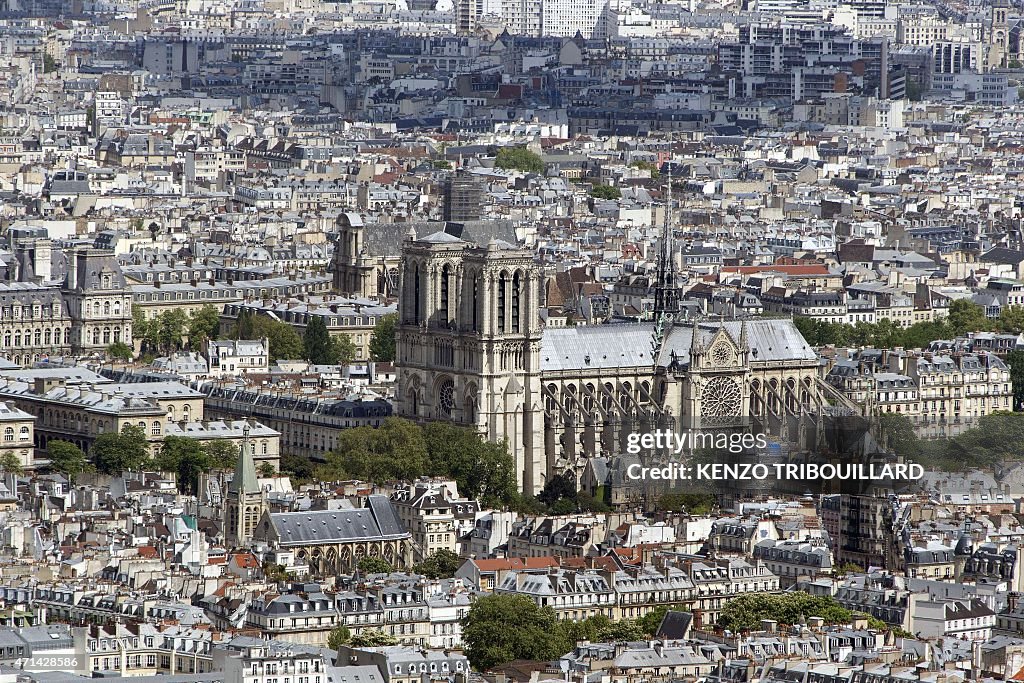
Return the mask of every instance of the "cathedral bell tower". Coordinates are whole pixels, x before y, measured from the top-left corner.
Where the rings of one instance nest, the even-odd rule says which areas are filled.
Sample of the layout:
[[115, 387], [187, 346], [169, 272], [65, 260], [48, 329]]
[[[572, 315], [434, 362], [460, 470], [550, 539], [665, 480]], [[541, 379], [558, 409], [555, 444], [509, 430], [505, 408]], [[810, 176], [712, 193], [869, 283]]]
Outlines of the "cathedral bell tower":
[[413, 420], [445, 420], [474, 429], [493, 442], [506, 441], [516, 464], [517, 480], [524, 491], [535, 494], [543, 485], [549, 464], [544, 460], [540, 376], [540, 277], [531, 252], [494, 239], [485, 247], [469, 243], [442, 231], [420, 239], [410, 232], [403, 245], [400, 273], [399, 322], [396, 328], [396, 363], [398, 374], [396, 413]]

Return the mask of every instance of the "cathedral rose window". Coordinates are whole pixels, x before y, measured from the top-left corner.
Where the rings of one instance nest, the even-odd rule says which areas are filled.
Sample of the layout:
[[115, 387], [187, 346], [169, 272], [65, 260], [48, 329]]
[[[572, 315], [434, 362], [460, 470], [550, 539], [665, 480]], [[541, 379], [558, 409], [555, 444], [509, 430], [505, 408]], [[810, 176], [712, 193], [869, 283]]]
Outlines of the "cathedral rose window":
[[454, 382], [450, 379], [446, 379], [440, 386], [438, 392], [439, 403], [441, 411], [444, 415], [449, 416], [452, 414], [454, 407]]
[[714, 346], [711, 351], [711, 357], [715, 365], [724, 365], [729, 363], [732, 359], [733, 354], [730, 348], [724, 343], [719, 343]]
[[739, 385], [733, 379], [726, 377], [715, 377], [709, 381], [703, 390], [701, 397], [702, 401], [701, 408], [702, 417], [709, 418], [722, 418], [739, 416], [741, 411], [741, 394]]

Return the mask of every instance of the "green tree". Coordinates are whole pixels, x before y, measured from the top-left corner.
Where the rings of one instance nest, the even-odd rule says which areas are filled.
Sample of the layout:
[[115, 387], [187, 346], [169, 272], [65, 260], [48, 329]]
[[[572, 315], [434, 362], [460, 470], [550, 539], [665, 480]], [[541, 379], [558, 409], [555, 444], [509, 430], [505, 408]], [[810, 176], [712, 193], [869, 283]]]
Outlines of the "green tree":
[[560, 500], [565, 499], [574, 501], [578, 491], [576, 483], [575, 476], [572, 471], [565, 471], [565, 472], [549, 478], [540, 492], [537, 497], [541, 502], [549, 505], [553, 505]]
[[948, 310], [947, 321], [953, 335], [961, 335], [968, 332], [987, 331], [991, 326], [991, 321], [986, 317], [982, 306], [978, 305], [967, 299], [959, 299], [951, 302]]
[[57, 70], [55, 61], [50, 54], [44, 52], [43, 59], [43, 73], [50, 73]]
[[20, 475], [24, 473], [24, 469], [19, 458], [13, 451], [8, 450], [0, 453], [0, 472]]
[[842, 564], [835, 569], [835, 576], [840, 578], [848, 574], [864, 573], [865, 569], [856, 563], [847, 562]]
[[520, 595], [496, 594], [477, 598], [462, 621], [464, 651], [472, 666], [480, 671], [486, 671], [496, 666], [519, 659], [548, 661], [560, 657], [571, 649], [564, 636], [555, 612], [549, 607], [539, 607], [528, 597]]
[[290, 454], [282, 454], [280, 457], [280, 465], [281, 471], [289, 475], [296, 482], [310, 481], [314, 478], [315, 470], [314, 466], [311, 460], [307, 457]]
[[436, 551], [415, 567], [415, 572], [423, 575], [430, 579], [451, 578], [462, 564], [463, 560], [458, 555], [452, 551], [447, 549], [441, 549]]
[[506, 503], [518, 492], [514, 460], [509, 453], [507, 443], [495, 443], [484, 440], [474, 431], [445, 422], [430, 422], [423, 430], [429, 464], [428, 473], [433, 476], [442, 476], [454, 479], [461, 494], [482, 501], [486, 504]]
[[1024, 330], [1024, 306], [1014, 305], [1002, 308], [997, 323], [1000, 332], [1010, 334], [1021, 334]]
[[345, 334], [341, 334], [331, 338], [330, 342], [331, 346], [331, 352], [332, 364], [347, 365], [353, 362], [356, 356], [356, 347], [349, 336]]
[[626, 619], [611, 623], [598, 631], [597, 637], [597, 641], [602, 642], [627, 642], [644, 640], [646, 635], [645, 631], [636, 620]]
[[539, 174], [544, 172], [545, 165], [541, 157], [523, 147], [504, 147], [498, 151], [495, 160], [495, 167], [508, 170], [518, 170], [524, 172]]
[[919, 458], [922, 452], [921, 443], [917, 436], [910, 418], [905, 415], [894, 413], [884, 413], [879, 416], [879, 422], [885, 445], [898, 455], [907, 458], [915, 459]]
[[132, 349], [124, 342], [119, 341], [111, 344], [106, 348], [106, 352], [107, 356], [113, 359], [118, 359], [126, 361], [130, 361], [132, 359], [133, 355]]
[[304, 358], [309, 362], [318, 365], [329, 365], [335, 363], [330, 336], [326, 325], [322, 316], [312, 316], [307, 325], [303, 337]]
[[271, 463], [264, 462], [259, 464], [257, 471], [260, 477], [265, 478], [269, 478], [273, 477], [276, 473], [276, 471]]
[[840, 624], [849, 623], [853, 616], [852, 612], [844, 608], [830, 596], [814, 596], [802, 591], [782, 594], [752, 593], [742, 594], [726, 602], [720, 613], [718, 626], [737, 632], [743, 630], [755, 630], [760, 628], [762, 620], [771, 619], [783, 624], [794, 625], [807, 618], [820, 617], [828, 624]]
[[389, 314], [379, 318], [374, 328], [369, 345], [370, 354], [373, 360], [380, 362], [393, 362], [395, 358], [395, 328], [397, 320], [397, 314]]
[[175, 472], [179, 491], [184, 494], [193, 494], [197, 491], [199, 475], [210, 470], [210, 460], [206, 449], [196, 440], [184, 437], [172, 436], [166, 436], [162, 442], [160, 451], [154, 460], [154, 465], [165, 472]]
[[280, 582], [289, 580], [291, 578], [285, 567], [280, 564], [274, 563], [268, 560], [264, 562], [262, 567], [265, 578], [269, 581], [274, 582]]
[[356, 634], [351, 637], [350, 646], [355, 648], [372, 647], [383, 647], [397, 644], [398, 642], [395, 637], [380, 630], [370, 630]]
[[243, 339], [251, 339], [255, 338], [255, 317], [248, 309], [241, 309], [238, 314], [232, 331], [232, 335], [235, 340]]
[[621, 198], [621, 192], [618, 187], [607, 185], [599, 184], [593, 186], [590, 191], [591, 196], [598, 199], [613, 200]]
[[1024, 460], [1024, 413], [998, 411], [979, 418], [976, 427], [967, 430], [944, 444], [945, 448], [939, 454], [945, 468], [953, 470], [964, 470], [972, 468], [989, 468], [998, 463]]
[[59, 440], [52, 440], [47, 443], [47, 456], [50, 462], [50, 468], [54, 471], [66, 474], [73, 483], [78, 474], [92, 470], [92, 466], [88, 461], [84, 452], [77, 446], [67, 441]]
[[134, 338], [141, 340], [143, 348], [149, 350], [157, 350], [159, 346], [159, 325], [156, 319], [147, 319], [143, 308], [137, 305], [132, 305], [133, 331]]
[[270, 362], [280, 359], [299, 359], [304, 357], [303, 338], [288, 324], [263, 315], [256, 315], [247, 310], [242, 310], [239, 314], [233, 327], [231, 335], [234, 339], [259, 339], [264, 337], [268, 339]]
[[640, 160], [631, 164], [631, 166], [640, 170], [645, 170], [650, 172], [652, 179], [658, 179], [660, 175], [660, 172], [656, 164], [644, 160]]
[[328, 634], [327, 645], [331, 650], [338, 650], [341, 646], [349, 643], [352, 637], [350, 630], [344, 625], [339, 625]]
[[685, 493], [678, 492], [664, 494], [658, 498], [656, 507], [659, 511], [684, 512], [690, 515], [701, 516], [711, 512], [716, 502], [716, 496], [711, 493]]
[[358, 562], [357, 566], [361, 574], [391, 574], [395, 569], [387, 562], [381, 558], [377, 557], [370, 557], [368, 556], [363, 558]]
[[214, 340], [217, 338], [219, 329], [219, 311], [215, 306], [208, 304], [192, 313], [188, 321], [188, 335], [190, 344], [198, 343], [204, 340]]
[[916, 323], [903, 331], [901, 345], [907, 348], [927, 348], [932, 340], [948, 338], [954, 336], [944, 320], [938, 320]]
[[399, 480], [412, 480], [427, 473], [427, 450], [422, 430], [412, 422], [398, 418], [386, 418], [379, 428], [359, 427], [344, 430], [338, 435], [338, 448], [326, 456], [326, 465], [317, 472], [320, 479], [353, 477], [377, 483]]
[[1006, 355], [1005, 362], [1010, 370], [1010, 376], [1012, 384], [1013, 396], [1013, 402], [1012, 409], [1019, 410], [1024, 403], [1024, 351], [1019, 350], [1015, 350]]
[[270, 361], [275, 361], [279, 359], [297, 359], [305, 357], [302, 337], [291, 326], [286, 323], [263, 316], [254, 316], [252, 322], [253, 333], [241, 338], [261, 338], [266, 337], [268, 341]]
[[141, 469], [149, 463], [149, 450], [145, 432], [143, 428], [128, 424], [121, 433], [113, 432], [107, 432], [99, 435], [92, 445], [91, 455], [97, 469], [101, 472], [108, 474], [119, 474], [123, 471], [129, 471]]
[[216, 439], [206, 443], [203, 447], [207, 456], [209, 467], [212, 469], [230, 469], [235, 467], [237, 463], [239, 452], [239, 448], [233, 443], [226, 439]]
[[803, 316], [796, 316], [793, 320], [795, 326], [810, 346], [814, 347], [823, 346], [824, 344], [820, 339], [818, 321], [812, 318]]
[[181, 309], [173, 309], [161, 313], [157, 319], [157, 337], [159, 341], [159, 347], [166, 352], [171, 352], [182, 346], [182, 340], [188, 321], [186, 314]]

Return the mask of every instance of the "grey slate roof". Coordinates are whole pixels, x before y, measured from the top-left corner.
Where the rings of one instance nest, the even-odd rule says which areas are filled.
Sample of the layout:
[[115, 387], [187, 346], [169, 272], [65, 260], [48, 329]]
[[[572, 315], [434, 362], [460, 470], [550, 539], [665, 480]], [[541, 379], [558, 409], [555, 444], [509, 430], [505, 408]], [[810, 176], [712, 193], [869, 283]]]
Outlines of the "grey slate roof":
[[374, 495], [367, 498], [367, 507], [361, 509], [279, 513], [270, 513], [270, 519], [282, 546], [310, 545], [365, 540], [389, 540], [407, 538], [409, 534], [401, 523], [390, 501], [386, 496]]
[[[551, 371], [600, 368], [620, 368], [652, 366], [651, 344], [654, 327], [652, 323], [641, 323], [553, 328], [545, 330], [541, 345], [541, 371]], [[760, 319], [746, 321], [747, 342], [751, 351], [750, 364], [798, 360], [817, 362], [817, 356], [790, 319]], [[670, 364], [673, 350], [680, 362], [688, 363], [694, 327], [687, 325], [677, 325], [670, 330], [657, 360], [658, 365], [665, 367]], [[718, 322], [698, 325], [706, 346], [721, 326]], [[725, 329], [735, 341], [740, 339], [742, 323], [738, 321], [724, 322]]]
[[518, 242], [512, 221], [503, 220], [482, 220], [457, 223], [453, 222], [428, 221], [404, 223], [381, 223], [366, 225], [364, 229], [364, 246], [368, 255], [379, 257], [398, 257], [405, 237], [411, 227], [415, 231], [418, 240], [432, 239], [440, 232], [463, 241], [485, 246], [493, 239], [500, 240], [514, 244]]

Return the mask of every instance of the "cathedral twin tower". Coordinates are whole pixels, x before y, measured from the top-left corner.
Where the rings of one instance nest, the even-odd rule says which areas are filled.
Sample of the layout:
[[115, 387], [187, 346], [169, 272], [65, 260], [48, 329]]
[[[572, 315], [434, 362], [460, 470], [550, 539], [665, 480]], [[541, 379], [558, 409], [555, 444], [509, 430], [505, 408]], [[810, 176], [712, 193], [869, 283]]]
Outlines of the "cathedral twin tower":
[[540, 277], [531, 252], [496, 239], [481, 247], [442, 231], [415, 240], [415, 233], [407, 234], [400, 266], [399, 322], [396, 328], [396, 364], [399, 368], [396, 413], [415, 420], [449, 420], [475, 429], [492, 441], [507, 440], [520, 483], [526, 491], [540, 490], [547, 469], [543, 445], [543, 410], [540, 392], [541, 302]]

